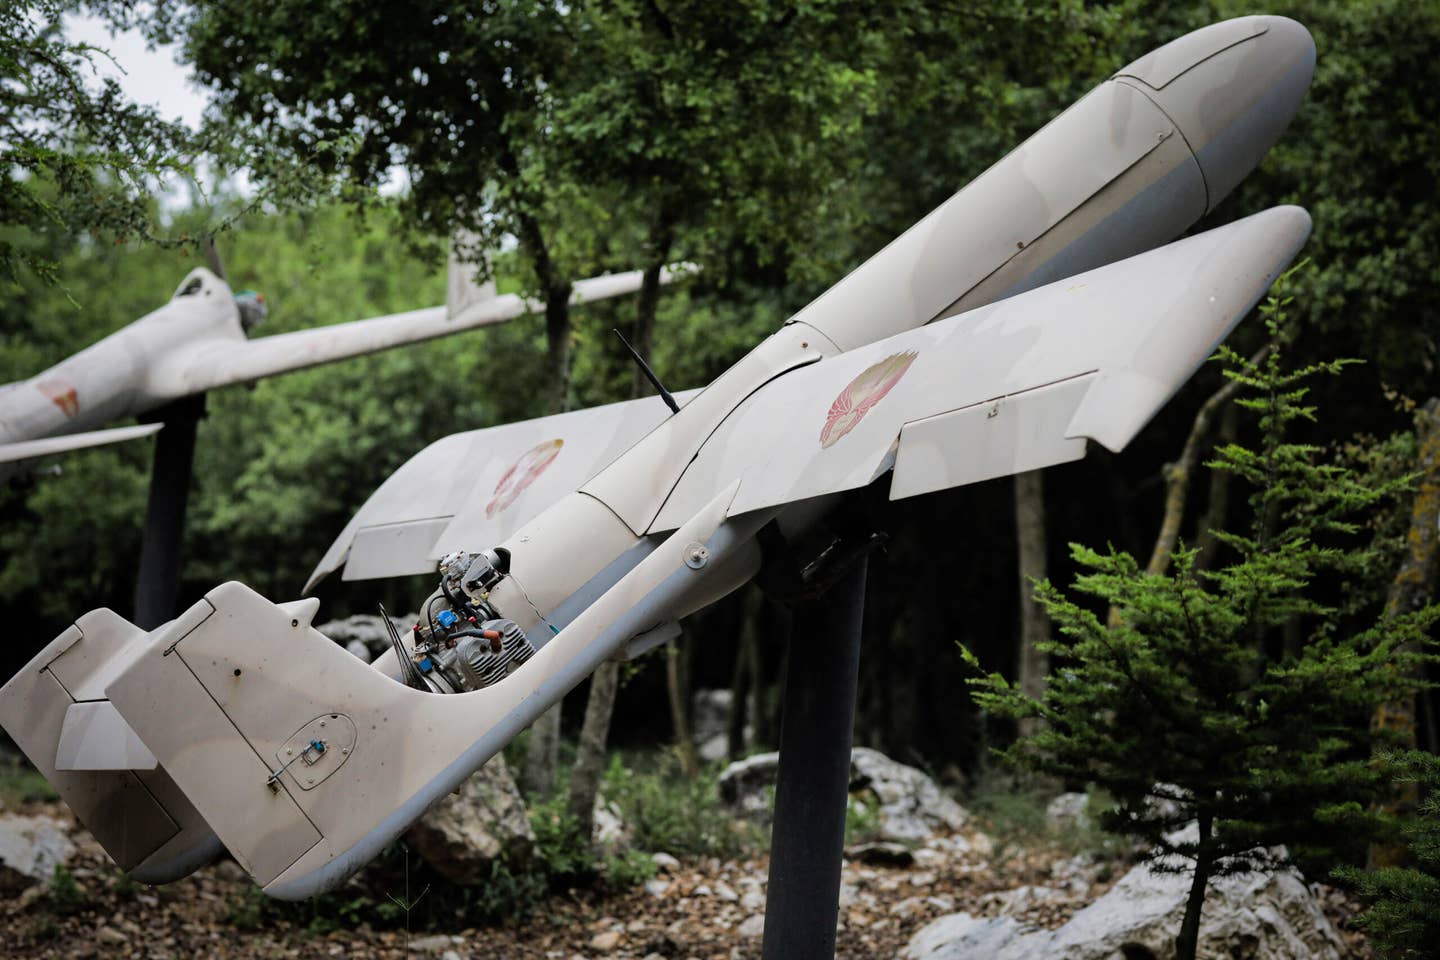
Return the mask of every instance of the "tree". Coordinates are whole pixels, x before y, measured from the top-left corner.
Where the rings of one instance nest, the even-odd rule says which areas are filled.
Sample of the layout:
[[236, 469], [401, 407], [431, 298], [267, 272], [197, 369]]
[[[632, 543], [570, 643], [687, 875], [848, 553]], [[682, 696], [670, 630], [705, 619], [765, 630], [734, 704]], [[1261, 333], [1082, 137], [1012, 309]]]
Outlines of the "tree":
[[[1440, 610], [1432, 607], [1379, 617], [1366, 629], [1353, 629], [1323, 597], [1320, 581], [1333, 577], [1339, 585], [1364, 568], [1372, 550], [1354, 542], [1361, 518], [1397, 492], [1398, 483], [1368, 487], [1342, 466], [1324, 461], [1317, 447], [1286, 441], [1286, 429], [1315, 415], [1304, 399], [1314, 376], [1339, 373], [1342, 361], [1285, 369], [1281, 364], [1285, 300], [1273, 296], [1262, 309], [1274, 346], [1257, 364], [1221, 347], [1228, 374], [1247, 394], [1236, 402], [1258, 417], [1259, 446], [1225, 445], [1211, 465], [1249, 484], [1249, 530], [1216, 534], [1233, 558], [1210, 572], [1195, 568], [1195, 549], [1176, 549], [1169, 574], [1148, 573], [1127, 553], [1072, 546], [1072, 557], [1083, 570], [1072, 588], [1119, 611], [1111, 622], [1047, 582], [1036, 593], [1063, 637], [1045, 646], [1060, 661], [1042, 698], [1032, 698], [997, 674], [975, 680], [978, 701], [988, 709], [1022, 719], [1042, 719], [1046, 727], [1004, 751], [1008, 760], [1069, 782], [1098, 784], [1116, 801], [1102, 824], [1148, 841], [1153, 856], [1181, 856], [1194, 864], [1192, 886], [1176, 944], [1179, 958], [1194, 960], [1206, 887], [1211, 876], [1272, 866], [1281, 844], [1320, 851], [1333, 841], [1318, 818], [1328, 810], [1374, 796], [1377, 775], [1368, 762], [1369, 714], [1376, 704], [1412, 682], [1405, 672], [1424, 655], [1407, 645], [1421, 643]], [[1291, 655], [1279, 647], [1275, 636], [1293, 621], [1306, 625], [1310, 640]]]
[[163, 121], [152, 108], [130, 104], [112, 78], [97, 85], [91, 80], [96, 63], [107, 55], [96, 47], [67, 41], [61, 31], [61, 17], [71, 6], [59, 0], [20, 0], [0, 7], [0, 281], [11, 294], [23, 269], [52, 284], [58, 280], [56, 251], [43, 243], [44, 234], [91, 235], [119, 242], [131, 237], [158, 239], [155, 211], [151, 199], [158, 178], [190, 174], [197, 141], [183, 125]]
[[[481, 376], [496, 377], [501, 367], [483, 345], [520, 332], [495, 330], [468, 334], [263, 381], [254, 388], [213, 391], [199, 432], [183, 594], [191, 600], [225, 579], [243, 579], [279, 600], [295, 597], [320, 553], [366, 496], [414, 451], [470, 420], [500, 418], [502, 397], [484, 391], [458, 396], [452, 391], [416, 390], [416, 382], [465, 382], [480, 364], [492, 363]], [[74, 596], [128, 611], [149, 465], [148, 443], [131, 443], [61, 458], [28, 485], [0, 491], [0, 607], [34, 624], [27, 644], [53, 634], [76, 616]], [[334, 205], [281, 216], [250, 215], [221, 240], [236, 288], [251, 286], [265, 293], [272, 312], [261, 332], [272, 333], [405, 310], [442, 302], [445, 276], [392, 243], [398, 221], [383, 208], [372, 209], [363, 221]], [[0, 381], [27, 376], [164, 304], [186, 272], [197, 265], [198, 252], [132, 243], [120, 246], [79, 243], [59, 261], [66, 290], [29, 278], [17, 299], [24, 330], [0, 333]], [[204, 225], [210, 210], [172, 213], [178, 229]], [[374, 611], [373, 585], [358, 590], [333, 585], [330, 590], [350, 589], [364, 610]]]
[[1368, 911], [1357, 921], [1385, 960], [1418, 960], [1432, 955], [1440, 936], [1440, 757], [1420, 751], [1410, 751], [1386, 758], [1386, 768], [1401, 785], [1425, 790], [1427, 795], [1412, 818], [1401, 828], [1414, 864], [1410, 866], [1393, 865], [1369, 872], [1348, 867], [1337, 872], [1341, 877], [1354, 883], [1361, 897], [1371, 902]]
[[[1017, 684], [1031, 698], [1042, 697], [1049, 671], [1048, 657], [1045, 650], [1050, 637], [1049, 625], [1041, 604], [1034, 598], [1033, 583], [1045, 579], [1047, 564], [1043, 473], [1039, 471], [1029, 471], [1015, 476], [1013, 481], [1020, 589], [1020, 631], [1018, 642]], [[1039, 724], [1032, 718], [1021, 721], [1019, 733], [1023, 738], [1032, 735]]]

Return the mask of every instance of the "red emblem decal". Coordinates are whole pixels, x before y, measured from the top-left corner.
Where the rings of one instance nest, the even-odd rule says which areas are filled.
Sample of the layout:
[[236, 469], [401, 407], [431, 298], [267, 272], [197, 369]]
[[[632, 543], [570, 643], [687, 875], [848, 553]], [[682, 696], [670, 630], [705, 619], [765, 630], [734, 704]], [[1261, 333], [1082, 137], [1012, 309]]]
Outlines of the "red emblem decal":
[[60, 408], [67, 418], [73, 418], [78, 415], [79, 407], [77, 389], [68, 379], [57, 377], [37, 383], [37, 389]]
[[853, 429], [865, 416], [901, 379], [918, 355], [915, 351], [909, 351], [892, 355], [865, 369], [847, 385], [831, 405], [820, 438], [822, 448], [828, 448]]
[[542, 442], [525, 453], [504, 473], [497, 485], [492, 498], [485, 509], [487, 519], [506, 509], [555, 460], [564, 442], [561, 438]]

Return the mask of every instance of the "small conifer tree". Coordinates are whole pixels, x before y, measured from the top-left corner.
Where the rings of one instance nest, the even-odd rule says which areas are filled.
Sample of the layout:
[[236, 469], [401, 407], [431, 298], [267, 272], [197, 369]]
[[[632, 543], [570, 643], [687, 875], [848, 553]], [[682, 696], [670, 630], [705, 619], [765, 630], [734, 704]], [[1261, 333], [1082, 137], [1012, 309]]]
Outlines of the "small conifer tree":
[[1440, 757], [1420, 751], [1409, 751], [1386, 758], [1388, 769], [1400, 781], [1417, 785], [1425, 794], [1414, 815], [1401, 829], [1414, 865], [1410, 867], [1390, 867], [1368, 872], [1351, 867], [1337, 872], [1353, 883], [1361, 896], [1372, 903], [1370, 909], [1358, 921], [1381, 956], [1389, 960], [1416, 960], [1434, 956], [1440, 940]]
[[[1316, 416], [1306, 401], [1308, 380], [1341, 372], [1343, 360], [1289, 369], [1284, 362], [1286, 300], [1276, 295], [1260, 307], [1274, 347], [1256, 363], [1222, 346], [1225, 374], [1243, 385], [1239, 404], [1258, 418], [1259, 443], [1255, 449], [1233, 443], [1219, 448], [1210, 468], [1228, 471], [1249, 485], [1249, 521], [1244, 532], [1217, 532], [1229, 562], [1213, 570], [1197, 569], [1195, 549], [1177, 549], [1170, 572], [1152, 576], [1129, 554], [1071, 545], [1072, 556], [1082, 569], [1071, 592], [1100, 602], [1090, 607], [1047, 582], [1037, 584], [1037, 596], [1060, 631], [1045, 649], [1055, 665], [1044, 696], [1033, 700], [997, 673], [972, 680], [980, 706], [998, 714], [1044, 721], [1038, 732], [1004, 751], [1006, 760], [1065, 782], [1095, 784], [1115, 799], [1103, 827], [1144, 840], [1159, 866], [1193, 863], [1193, 879], [1176, 945], [1179, 960], [1194, 960], [1206, 887], [1211, 876], [1274, 867], [1281, 848], [1324, 850], [1330, 838], [1321, 818], [1328, 809], [1365, 802], [1378, 784], [1367, 721], [1374, 705], [1404, 684], [1426, 629], [1437, 613], [1432, 608], [1353, 629], [1324, 597], [1339, 595], [1374, 559], [1359, 537], [1361, 520], [1400, 490], [1405, 480], [1368, 487], [1340, 464], [1326, 462], [1320, 447], [1287, 441], [1287, 428]], [[1306, 641], [1288, 652], [1278, 640], [1287, 625], [1300, 625]]]

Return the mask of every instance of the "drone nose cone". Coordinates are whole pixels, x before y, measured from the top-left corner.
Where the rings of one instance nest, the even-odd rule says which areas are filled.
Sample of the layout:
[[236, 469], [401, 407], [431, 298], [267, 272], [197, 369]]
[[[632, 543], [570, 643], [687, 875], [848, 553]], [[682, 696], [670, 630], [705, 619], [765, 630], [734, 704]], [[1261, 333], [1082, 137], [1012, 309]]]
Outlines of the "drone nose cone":
[[1314, 72], [1315, 45], [1304, 25], [1280, 16], [1249, 16], [1214, 24], [1179, 38], [1123, 68], [1116, 76], [1146, 93], [1180, 129], [1201, 167], [1207, 190], [1207, 211], [1214, 208], [1257, 164], [1285, 130], [1304, 97]]

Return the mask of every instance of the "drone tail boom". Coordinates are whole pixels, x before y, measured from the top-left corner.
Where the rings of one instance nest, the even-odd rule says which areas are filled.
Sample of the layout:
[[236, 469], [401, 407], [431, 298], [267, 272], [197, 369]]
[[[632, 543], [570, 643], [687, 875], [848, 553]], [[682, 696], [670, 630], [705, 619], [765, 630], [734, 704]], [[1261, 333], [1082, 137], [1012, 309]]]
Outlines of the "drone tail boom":
[[773, 512], [726, 519], [734, 484], [663, 542], [515, 672], [483, 690], [446, 695], [418, 691], [357, 660], [294, 614], [294, 606], [273, 604], [240, 583], [220, 585], [169, 627], [148, 636], [108, 682], [105, 691], [118, 712], [240, 863], [269, 894], [290, 900], [313, 896], [343, 882], [607, 658], [618, 655], [634, 639], [662, 633], [713, 576], [723, 576]]

